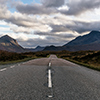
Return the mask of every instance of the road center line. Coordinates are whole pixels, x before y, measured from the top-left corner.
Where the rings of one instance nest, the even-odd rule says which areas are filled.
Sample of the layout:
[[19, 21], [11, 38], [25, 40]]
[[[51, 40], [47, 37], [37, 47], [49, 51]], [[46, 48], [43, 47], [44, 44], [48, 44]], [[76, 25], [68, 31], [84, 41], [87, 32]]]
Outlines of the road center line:
[[14, 65], [9, 68], [14, 68], [16, 66]]
[[51, 70], [49, 68], [48, 73], [48, 87], [51, 88], [52, 88], [52, 84], [51, 75]]
[[47, 97], [51, 98], [54, 96], [50, 95]]
[[1, 69], [0, 71], [4, 71], [8, 69], [6, 68]]
[[49, 68], [51, 65], [51, 61], [49, 64]]
[[49, 93], [48, 98], [52, 98], [53, 96], [53, 95], [52, 82], [52, 77], [51, 72], [52, 74], [51, 67], [51, 62], [49, 62], [49, 63], [48, 67], [49, 65], [48, 72], [48, 83]]

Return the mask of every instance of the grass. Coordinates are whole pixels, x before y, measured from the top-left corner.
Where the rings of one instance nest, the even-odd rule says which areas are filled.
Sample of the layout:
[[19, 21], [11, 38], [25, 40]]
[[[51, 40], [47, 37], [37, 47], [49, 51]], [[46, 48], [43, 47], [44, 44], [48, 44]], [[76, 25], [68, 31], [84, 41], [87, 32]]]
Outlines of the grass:
[[36, 58], [25, 58], [21, 60], [9, 61], [4, 61], [6, 62], [2, 61], [1, 60], [0, 65], [12, 64], [16, 63], [25, 62]]
[[99, 71], [100, 71], [100, 66], [98, 66], [91, 64], [92, 65], [85, 63], [84, 63], [74, 60], [66, 58], [65, 60], [67, 60], [71, 62], [75, 63], [79, 65], [85, 66], [85, 67]]
[[[6, 60], [2, 61], [2, 60], [0, 61], [0, 65], [5, 64], [9, 64], [23, 62], [34, 59], [38, 58], [42, 58], [46, 57], [49, 58], [50, 56], [50, 54], [54, 54], [57, 55], [58, 58], [62, 58], [70, 61], [80, 65], [85, 66], [89, 68], [94, 69], [100, 71], [100, 51], [81, 51], [73, 52], [67, 51], [63, 50], [65, 51], [44, 51], [34, 52], [24, 53], [18, 54], [12, 53], [1, 51], [0, 57], [1, 55], [1, 59], [3, 58], [4, 58], [7, 60], [5, 61]], [[8, 61], [11, 60], [13, 61]], [[22, 60], [19, 60], [20, 59]]]
[[28, 54], [28, 53], [22, 55], [26, 55], [26, 58], [20, 60], [16, 60], [8, 61], [10, 60], [4, 61], [0, 61], [0, 65], [12, 64], [17, 63], [24, 62], [34, 59], [47, 57], [48, 58], [51, 56], [49, 54], [45, 56], [43, 55], [45, 55], [44, 51], [42, 55], [40, 55], [40, 52], [36, 52], [35, 54], [31, 53]]

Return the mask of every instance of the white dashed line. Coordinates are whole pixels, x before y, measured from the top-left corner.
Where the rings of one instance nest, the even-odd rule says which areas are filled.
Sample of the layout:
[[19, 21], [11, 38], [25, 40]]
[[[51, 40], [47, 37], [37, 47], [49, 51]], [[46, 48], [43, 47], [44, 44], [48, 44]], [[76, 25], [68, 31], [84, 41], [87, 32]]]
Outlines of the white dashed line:
[[48, 96], [48, 98], [52, 98], [53, 96], [52, 83], [52, 77], [51, 72], [52, 74], [51, 69], [51, 62], [49, 62], [49, 66], [48, 73], [48, 84], [49, 92], [50, 92]]
[[6, 68], [2, 69], [0, 69], [0, 71], [4, 71], [8, 69]]
[[16, 66], [14, 65], [9, 68], [14, 68]]
[[51, 88], [52, 88], [52, 83], [51, 74], [51, 70], [49, 68], [48, 73], [48, 87]]
[[51, 65], [51, 63], [49, 63], [49, 68]]
[[47, 97], [51, 98], [54, 96], [50, 95]]

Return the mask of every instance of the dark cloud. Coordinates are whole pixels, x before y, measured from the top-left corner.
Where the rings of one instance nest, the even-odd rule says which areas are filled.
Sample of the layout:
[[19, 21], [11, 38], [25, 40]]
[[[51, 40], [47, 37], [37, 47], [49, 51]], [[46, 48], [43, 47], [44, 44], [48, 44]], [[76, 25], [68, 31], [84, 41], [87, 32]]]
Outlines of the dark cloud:
[[42, 4], [47, 7], [59, 7], [63, 5], [64, 5], [65, 1], [66, 0], [41, 0]]
[[41, 15], [46, 14], [51, 14], [58, 13], [58, 9], [57, 11], [56, 7], [60, 7], [60, 6], [64, 5], [65, 1], [66, 0], [41, 0], [42, 4], [35, 4], [37, 3], [33, 4], [25, 4], [21, 2], [15, 2], [11, 5], [16, 8], [16, 10], [24, 14], [38, 14], [40, 15], [43, 14]]
[[64, 32], [66, 33], [62, 33], [58, 34], [51, 32], [53, 31], [50, 32], [37, 32], [33, 33], [36, 35], [43, 36], [51, 36], [55, 38], [57, 38], [55, 37], [62, 39], [60, 38], [64, 39], [76, 37], [72, 34]]
[[94, 30], [100, 30], [100, 22], [94, 21], [96, 22], [87, 22], [77, 21], [72, 22], [75, 24], [71, 25], [66, 25], [67, 28], [74, 32], [76, 31], [77, 32], [81, 34], [82, 33]]
[[69, 30], [65, 25], [51, 25], [50, 26], [52, 29], [51, 33], [52, 32], [65, 32]]
[[[5, 19], [6, 22], [11, 23], [17, 25], [17, 26], [23, 26], [23, 27], [32, 27], [32, 24], [31, 24], [32, 23], [32, 20], [31, 19], [26, 19], [27, 18], [19, 17], [18, 14], [16, 18], [16, 15], [15, 16], [14, 15], [9, 17], [9, 18]], [[31, 24], [31, 25], [30, 24]]]
[[59, 10], [55, 7], [61, 7], [63, 4], [64, 6], [65, 0], [42, 0], [42, 4], [25, 4], [21, 2], [14, 2], [13, 7], [14, 5], [17, 10], [18, 11], [25, 14], [41, 14], [39, 15], [44, 14], [49, 14], [60, 13], [68, 15], [79, 15], [87, 11], [90, 11], [95, 9], [96, 8], [100, 7], [100, 0], [95, 0], [91, 2], [91, 0], [79, 0], [77, 1], [73, 0], [69, 0], [69, 3], [66, 5], [70, 8], [69, 9], [65, 8], [67, 9], [59, 9]]
[[65, 10], [60, 10], [61, 13], [68, 15], [79, 15], [83, 13], [84, 12], [92, 10], [96, 8], [100, 7], [100, 0], [91, 0], [93, 1], [89, 0], [80, 0], [76, 1], [74, 0], [70, 0], [70, 2], [68, 4], [69, 10], [63, 9]]
[[25, 14], [41, 14], [39, 15], [44, 14], [52, 14], [57, 12], [57, 10], [56, 9], [51, 7], [52, 8], [47, 8], [44, 6], [40, 4], [29, 4], [31, 5], [21, 3], [20, 1], [19, 3], [17, 3], [15, 4], [17, 11], [18, 11]]

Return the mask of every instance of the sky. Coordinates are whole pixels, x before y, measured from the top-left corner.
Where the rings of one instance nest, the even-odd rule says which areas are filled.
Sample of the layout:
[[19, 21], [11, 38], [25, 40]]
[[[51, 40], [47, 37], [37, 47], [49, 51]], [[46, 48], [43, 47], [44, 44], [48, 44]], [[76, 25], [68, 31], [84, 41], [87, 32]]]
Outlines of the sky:
[[77, 37], [82, 35], [87, 34], [91, 31], [94, 30], [100, 31], [100, 0], [0, 0], [0, 37], [4, 35], [8, 35], [17, 40], [19, 44], [25, 48], [34, 48], [37, 46], [49, 46], [51, 45], [60, 46], [65, 44]]

